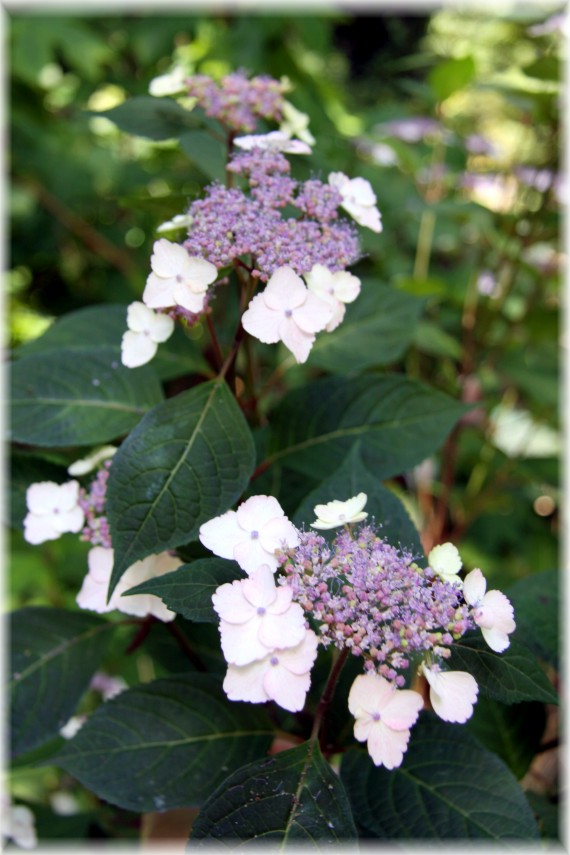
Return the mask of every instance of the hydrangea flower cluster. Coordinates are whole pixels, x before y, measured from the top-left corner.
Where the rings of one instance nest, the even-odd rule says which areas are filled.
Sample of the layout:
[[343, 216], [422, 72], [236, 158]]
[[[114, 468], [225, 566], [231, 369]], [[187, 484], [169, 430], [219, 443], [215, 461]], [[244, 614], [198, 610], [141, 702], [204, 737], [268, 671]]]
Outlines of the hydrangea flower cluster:
[[462, 580], [458, 575], [463, 563], [454, 544], [436, 545], [428, 557], [428, 567], [421, 567], [411, 552], [390, 545], [365, 518], [366, 494], [315, 506], [316, 520], [310, 528], [341, 529], [330, 543], [315, 531], [296, 530], [273, 497], [254, 495], [236, 509], [202, 524], [199, 540], [218, 556], [235, 559], [249, 577], [220, 586], [213, 595], [214, 608], [220, 618], [221, 645], [228, 665], [224, 688], [230, 699], [257, 703], [272, 700], [292, 712], [301, 709], [310, 684], [310, 671], [318, 646], [333, 647], [364, 659], [364, 673], [355, 679], [347, 704], [355, 717], [354, 738], [366, 742], [374, 763], [392, 769], [401, 764], [413, 726], [424, 704], [421, 693], [405, 687], [405, 671], [412, 668], [427, 681], [431, 705], [436, 714], [448, 722], [464, 723], [472, 714], [479, 690], [475, 679], [468, 672], [446, 670], [442, 666], [451, 654], [451, 645], [468, 630], [480, 627], [492, 651], [503, 652], [515, 627], [511, 602], [500, 591], [486, 591], [486, 582], [479, 568], [472, 571]]
[[28, 512], [24, 521], [24, 537], [29, 543], [37, 544], [56, 539], [65, 533], [79, 533], [80, 539], [92, 544], [87, 556], [88, 570], [75, 601], [81, 607], [101, 614], [116, 610], [139, 617], [151, 615], [164, 622], [172, 621], [177, 614], [168, 609], [159, 597], [149, 594], [124, 595], [126, 591], [149, 579], [171, 572], [183, 563], [180, 559], [168, 552], [148, 556], [130, 566], [122, 575], [108, 603], [107, 593], [114, 562], [112, 543], [106, 512], [106, 496], [108, 479], [113, 456], [117, 449], [112, 446], [104, 446], [86, 458], [74, 462], [68, 469], [69, 474], [86, 475], [95, 470], [95, 474], [88, 487], [82, 487], [76, 479], [59, 485], [54, 482], [39, 482], [29, 486], [26, 496]]
[[[255, 295], [244, 313], [246, 331], [266, 344], [282, 341], [300, 363], [306, 360], [318, 331], [333, 331], [342, 321], [346, 304], [357, 297], [361, 282], [345, 270], [360, 257], [360, 245], [355, 225], [340, 214], [345, 211], [354, 222], [379, 234], [383, 230], [376, 196], [369, 182], [362, 178], [352, 179], [340, 172], [330, 173], [326, 182], [315, 176], [303, 182], [293, 179], [287, 155], [310, 154], [314, 139], [308, 130], [308, 118], [283, 98], [287, 84], [267, 77], [248, 78], [240, 71], [217, 83], [201, 74], [187, 79], [186, 84], [197, 105], [227, 128], [230, 153], [226, 169], [227, 185], [215, 182], [206, 187], [202, 198], [195, 199], [186, 212], [159, 226], [160, 232], [187, 226], [187, 237], [181, 245], [160, 237], [154, 244], [149, 275], [141, 300], [128, 307], [127, 328], [122, 340], [122, 363], [133, 369], [153, 359], [159, 345], [171, 336], [177, 318], [192, 326], [208, 310], [215, 286], [225, 269], [236, 264], [249, 271], [250, 283], [280, 284], [277, 310], [305, 315], [302, 322], [282, 325], [282, 333], [276, 331], [275, 317], [267, 309], [272, 309], [273, 290]], [[280, 129], [263, 134], [236, 134], [254, 130], [259, 118], [282, 122]], [[320, 298], [320, 304], [311, 296], [301, 313], [296, 298], [307, 288]], [[286, 295], [283, 271], [288, 271], [291, 295]]]

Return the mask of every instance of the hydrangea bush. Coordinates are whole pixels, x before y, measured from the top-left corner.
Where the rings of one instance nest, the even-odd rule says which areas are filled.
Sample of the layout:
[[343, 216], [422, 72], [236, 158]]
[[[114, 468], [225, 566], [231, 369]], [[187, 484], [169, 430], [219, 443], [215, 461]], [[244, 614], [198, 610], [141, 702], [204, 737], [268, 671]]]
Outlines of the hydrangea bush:
[[[137, 813], [194, 807], [189, 848], [201, 841], [343, 844], [362, 838], [536, 838], [539, 832], [529, 804], [509, 767], [465, 728], [483, 695], [506, 703], [555, 702], [557, 696], [524, 639], [511, 640], [518, 620], [509, 597], [492, 587], [492, 568], [465, 567], [455, 544], [437, 543], [426, 555], [404, 504], [383, 482], [408, 472], [437, 450], [467, 409], [463, 404], [402, 374], [382, 373], [382, 357], [353, 368], [350, 357], [359, 339], [358, 323], [345, 323], [367, 289], [383, 287], [356, 275], [366, 229], [388, 248], [393, 237], [382, 230], [381, 204], [368, 180], [336, 171], [296, 179], [297, 165], [317, 145], [305, 116], [287, 99], [287, 82], [235, 72], [219, 81], [177, 72], [153, 82], [151, 98], [134, 99], [107, 114], [122, 128], [143, 135], [162, 121], [191, 133], [207, 133], [226, 154], [220, 175], [167, 223], [159, 223], [145, 282], [137, 301], [99, 318], [100, 346], [85, 344], [89, 310], [60, 321], [44, 336], [45, 348], [14, 363], [13, 439], [34, 449], [83, 450], [59, 480], [45, 477], [27, 485], [24, 536], [31, 545], [76, 535], [86, 544], [86, 561], [73, 608], [27, 607], [13, 614], [12, 737], [14, 754], [61, 767], [101, 801]], [[107, 690], [101, 667], [126, 631], [129, 639], [125, 657], [163, 637], [171, 644], [166, 654], [155, 651], [160, 677]], [[77, 717], [87, 690], [104, 692], [97, 707]]]

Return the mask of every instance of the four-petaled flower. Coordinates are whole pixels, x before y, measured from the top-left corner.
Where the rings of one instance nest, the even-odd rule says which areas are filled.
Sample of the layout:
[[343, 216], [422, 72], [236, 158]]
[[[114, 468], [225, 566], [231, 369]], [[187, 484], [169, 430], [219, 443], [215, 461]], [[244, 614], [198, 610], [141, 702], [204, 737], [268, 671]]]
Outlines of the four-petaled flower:
[[278, 565], [275, 554], [278, 549], [285, 547], [291, 548], [297, 546], [299, 542], [297, 530], [285, 515], [279, 503], [274, 497], [261, 495], [251, 497], [241, 504], [236, 511], [231, 510], [202, 524], [199, 531], [199, 539], [206, 548], [222, 558], [233, 559], [250, 575], [262, 564], [267, 564], [274, 573]]
[[168, 608], [159, 597], [152, 594], [144, 594], [124, 595], [126, 591], [150, 579], [161, 576], [174, 570], [181, 565], [182, 561], [166, 552], [148, 556], [130, 566], [121, 578], [107, 604], [107, 593], [114, 561], [114, 550], [95, 545], [88, 553], [88, 573], [76, 598], [76, 602], [81, 608], [102, 613], [118, 610], [126, 614], [142, 617], [152, 615], [165, 623], [175, 619], [176, 613]]
[[316, 658], [318, 641], [317, 637], [312, 630], [306, 630], [304, 640], [295, 647], [270, 651], [264, 658], [243, 666], [229, 664], [223, 687], [230, 700], [260, 703], [272, 700], [285, 709], [292, 712], [300, 711], [305, 703], [306, 694], [310, 686], [310, 671]]
[[363, 509], [367, 500], [367, 496], [364, 492], [345, 501], [334, 500], [326, 504], [320, 504], [315, 506], [314, 510], [317, 520], [311, 524], [311, 528], [326, 530], [349, 524], [357, 523], [365, 519], [368, 515]]
[[170, 308], [177, 305], [195, 314], [203, 310], [207, 287], [217, 279], [217, 268], [203, 258], [191, 256], [182, 246], [162, 238], [154, 243], [151, 261], [152, 272], [148, 276], [142, 300], [150, 308]]
[[416, 721], [423, 704], [423, 700], [420, 694], [412, 690], [401, 690], [384, 678], [374, 673], [367, 673], [356, 678], [351, 688], [348, 699], [349, 710], [355, 716], [354, 735], [358, 741], [367, 742], [368, 751], [375, 765], [393, 769], [400, 766], [409, 741], [411, 727]]
[[167, 340], [174, 330], [174, 320], [167, 315], [156, 312], [141, 302], [135, 301], [129, 305], [127, 312], [127, 322], [128, 330], [123, 334], [121, 346], [121, 361], [126, 367], [135, 368], [147, 363], [156, 355], [158, 344]]
[[77, 533], [82, 529], [85, 520], [84, 511], [78, 506], [79, 494], [79, 483], [73, 480], [60, 485], [54, 482], [48, 481], [31, 484], [28, 488], [26, 494], [26, 500], [28, 512], [24, 520], [24, 537], [30, 543], [36, 545], [49, 540], [57, 539], [65, 532]]
[[315, 340], [315, 334], [325, 328], [332, 318], [334, 309], [314, 293], [308, 290], [302, 279], [289, 267], [280, 267], [270, 278], [264, 291], [254, 297], [242, 317], [243, 328], [258, 340], [268, 344], [282, 341], [293, 354], [298, 363], [305, 363]]
[[303, 640], [306, 631], [304, 614], [300, 604], [292, 603], [293, 591], [289, 586], [276, 586], [273, 572], [267, 564], [263, 564], [246, 579], [236, 581], [219, 586], [212, 597], [214, 608], [221, 619], [220, 628], [222, 650], [227, 662], [236, 665], [245, 665], [266, 656], [268, 652], [277, 648], [287, 648], [296, 646]]
[[310, 291], [329, 304], [333, 311], [333, 315], [326, 327], [327, 332], [333, 331], [342, 322], [346, 310], [344, 304], [353, 302], [360, 293], [361, 283], [357, 277], [346, 271], [331, 272], [324, 266], [320, 264], [315, 264], [309, 273], [304, 274], [304, 278]]
[[428, 563], [432, 570], [443, 580], [451, 584], [462, 586], [463, 583], [458, 574], [462, 566], [462, 561], [456, 546], [448, 542], [433, 547], [428, 556]]
[[491, 649], [496, 652], [502, 652], [509, 646], [510, 642], [508, 635], [514, 631], [516, 627], [513, 608], [509, 599], [501, 592], [497, 590], [491, 590], [486, 593], [486, 581], [480, 569], [476, 568], [469, 573], [465, 578], [463, 586], [463, 595], [466, 602], [473, 607], [472, 616], [475, 622], [481, 629], [483, 637]]
[[377, 233], [382, 231], [381, 215], [376, 206], [377, 199], [372, 187], [368, 181], [359, 177], [352, 179], [340, 172], [329, 173], [328, 182], [339, 191], [342, 197], [341, 205], [358, 224], [368, 228]]
[[234, 138], [235, 145], [240, 148], [246, 150], [251, 150], [255, 148], [266, 150], [273, 150], [288, 154], [311, 154], [312, 149], [308, 143], [296, 139], [292, 139], [289, 133], [280, 130], [261, 135], [247, 135]]
[[421, 663], [421, 669], [430, 687], [430, 702], [436, 714], [445, 721], [457, 723], [464, 723], [471, 717], [478, 693], [478, 685], [472, 675], [463, 671], [440, 671], [436, 666], [428, 667], [425, 663]]

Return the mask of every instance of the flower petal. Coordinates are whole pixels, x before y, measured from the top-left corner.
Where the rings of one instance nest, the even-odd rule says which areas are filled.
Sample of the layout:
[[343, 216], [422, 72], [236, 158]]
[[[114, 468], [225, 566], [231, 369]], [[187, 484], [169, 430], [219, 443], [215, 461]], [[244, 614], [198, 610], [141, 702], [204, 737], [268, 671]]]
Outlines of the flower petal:
[[382, 765], [390, 770], [400, 766], [409, 741], [410, 734], [409, 730], [394, 731], [389, 728], [379, 720], [371, 730], [367, 744], [368, 751], [375, 765], [379, 766]]
[[223, 688], [229, 700], [256, 703], [262, 703], [269, 700], [267, 693], [263, 686], [263, 678], [268, 667], [268, 661], [263, 659], [241, 667], [229, 664], [223, 684]]
[[268, 344], [277, 343], [280, 339], [280, 334], [279, 330], [282, 318], [282, 313], [268, 307], [265, 302], [264, 298], [264, 294], [257, 294], [250, 302], [248, 307], [242, 316], [241, 322], [243, 327], [248, 333], [262, 342]]
[[288, 711], [295, 712], [302, 710], [305, 704], [306, 694], [310, 687], [310, 674], [306, 673], [299, 675], [291, 673], [286, 669], [278, 666], [270, 666], [264, 676], [263, 685], [268, 696], [280, 706]]
[[131, 368], [135, 368], [145, 364], [152, 360], [158, 350], [158, 345], [149, 336], [142, 333], [138, 333], [128, 330], [123, 335], [121, 345], [121, 361], [124, 366]]
[[234, 559], [234, 549], [247, 535], [238, 523], [236, 512], [231, 510], [202, 524], [199, 530], [199, 539], [204, 546], [218, 556], [229, 559]]
[[480, 569], [476, 568], [467, 574], [463, 582], [463, 595], [466, 603], [473, 606], [477, 605], [482, 599], [485, 593], [486, 587], [486, 581]]
[[154, 273], [150, 273], [147, 279], [142, 298], [144, 304], [150, 308], [170, 308], [176, 304], [173, 294], [174, 288], [177, 283], [174, 278], [160, 278]]
[[277, 269], [268, 280], [266, 288], [263, 294], [264, 299], [267, 306], [277, 311], [282, 312], [289, 310], [293, 310], [304, 303], [307, 295], [307, 289], [301, 277], [297, 275], [293, 269], [285, 266]]

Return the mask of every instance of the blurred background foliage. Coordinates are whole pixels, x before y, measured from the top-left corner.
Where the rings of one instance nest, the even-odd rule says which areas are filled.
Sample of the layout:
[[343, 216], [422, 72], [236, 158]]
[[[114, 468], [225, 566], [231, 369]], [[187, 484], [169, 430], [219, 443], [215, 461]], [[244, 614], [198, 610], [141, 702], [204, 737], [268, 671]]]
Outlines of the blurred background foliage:
[[[120, 15], [17, 12], [8, 19], [11, 127], [9, 197], [10, 237], [6, 297], [10, 343], [15, 349], [38, 336], [60, 315], [92, 304], [130, 302], [141, 297], [157, 225], [184, 211], [209, 179], [207, 161], [190, 157], [173, 141], [156, 141], [124, 134], [107, 118], [97, 115], [136, 95], [148, 95], [150, 81], [180, 63], [192, 72], [218, 77], [237, 69], [291, 79], [290, 102], [310, 116], [310, 128], [317, 141], [312, 157], [294, 165], [300, 179], [337, 170], [367, 178], [375, 189], [384, 224], [383, 235], [363, 234], [363, 257], [353, 272], [422, 301], [420, 321], [409, 330], [410, 346], [389, 370], [417, 378], [473, 405], [439, 454], [392, 484], [416, 521], [426, 549], [447, 538], [456, 541], [468, 567], [481, 566], [494, 587], [504, 589], [530, 574], [557, 569], [560, 492], [559, 357], [560, 275], [566, 261], [561, 247], [560, 218], [566, 191], [560, 161], [559, 109], [561, 90], [562, 23], [555, 7], [543, 3], [505, 15], [445, 8], [424, 13], [320, 11], [316, 14], [161, 14], [148, 10]], [[78, 579], [83, 576], [88, 545], [71, 538], [31, 548], [15, 530], [9, 584], [9, 608], [32, 604], [73, 607]], [[145, 654], [132, 660], [140, 678], [161, 663]]]

